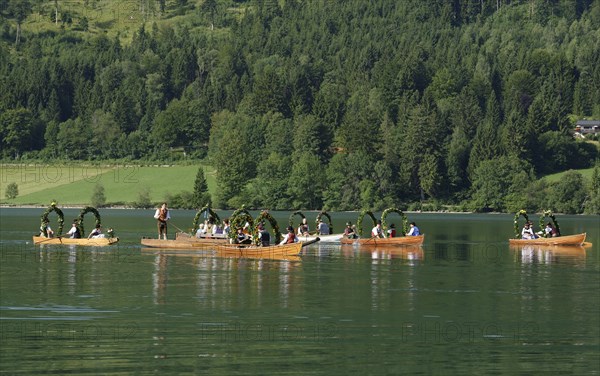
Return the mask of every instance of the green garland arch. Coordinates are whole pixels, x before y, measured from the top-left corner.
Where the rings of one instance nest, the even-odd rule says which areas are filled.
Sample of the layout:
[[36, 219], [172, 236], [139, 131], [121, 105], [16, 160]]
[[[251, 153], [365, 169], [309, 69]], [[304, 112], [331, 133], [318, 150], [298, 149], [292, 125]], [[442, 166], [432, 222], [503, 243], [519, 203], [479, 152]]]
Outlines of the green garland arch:
[[58, 217], [58, 229], [55, 235], [57, 237], [61, 237], [64, 225], [64, 215], [62, 211], [56, 206], [56, 202], [52, 202], [46, 210], [41, 216], [41, 226], [40, 226], [45, 237], [48, 236], [46, 228], [42, 225], [47, 221], [49, 222], [48, 217], [50, 213], [54, 211]]
[[294, 223], [294, 217], [297, 215], [301, 217], [302, 219], [301, 221], [306, 218], [304, 214], [300, 211], [294, 211], [289, 217], [289, 226], [291, 226], [295, 228]]
[[388, 214], [391, 213], [396, 213], [400, 215], [402, 223], [402, 234], [399, 236], [405, 236], [408, 232], [409, 231], [408, 220], [405, 214], [400, 209], [396, 208], [388, 208], [383, 211], [381, 219], [382, 223], [382, 228], [385, 234], [388, 228], [386, 220]]
[[374, 215], [371, 211], [367, 210], [363, 210], [359, 215], [357, 222], [358, 233], [359, 237], [362, 237], [363, 230], [362, 227], [362, 222], [365, 215], [369, 215], [371, 218], [373, 222], [373, 226], [376, 226], [377, 222], [377, 221]]
[[523, 216], [526, 222], [529, 222], [529, 218], [526, 211], [524, 210], [520, 210], [520, 211], [516, 213], [514, 219], [514, 223], [515, 239], [520, 239], [521, 237], [521, 233], [519, 229], [518, 221], [520, 216]]
[[85, 237], [84, 225], [83, 224], [84, 216], [88, 213], [93, 213], [95, 217], [95, 225], [96, 227], [101, 225], [101, 217], [97, 209], [93, 207], [89, 206], [86, 206], [86, 207], [82, 209], [77, 219], [76, 218], [77, 226], [79, 230], [82, 238]]
[[[257, 224], [266, 219], [270, 222], [275, 238], [275, 244], [280, 244], [282, 237], [278, 223], [272, 215], [266, 210], [263, 210], [254, 221]], [[254, 227], [252, 232], [254, 244], [259, 245], [258, 232], [258, 225]]]
[[221, 221], [221, 220], [218, 214], [212, 210], [212, 208], [207, 204], [199, 210], [196, 214], [194, 218], [192, 230], [192, 234], [195, 234], [198, 228], [201, 216], [204, 212], [208, 212], [210, 216], [212, 216], [215, 220], [217, 225], [219, 225]]
[[[554, 226], [558, 234], [559, 237], [560, 235], [560, 228], [555, 216], [552, 211], [548, 210], [546, 210], [540, 218], [539, 223], [540, 228], [543, 229], [545, 228], [545, 222], [548, 217], [552, 220]], [[547, 235], [544, 230], [544, 236], [548, 236]]]
[[331, 216], [324, 210], [322, 210], [317, 216], [315, 222], [315, 228], [318, 229], [318, 226], [319, 222], [324, 215], [328, 220], [329, 230], [330, 235], [331, 234], [333, 234], [333, 228]]
[[229, 237], [234, 240], [236, 239], [237, 235], [237, 228], [242, 228], [247, 221], [250, 225], [250, 234], [254, 233], [254, 220], [250, 213], [246, 210], [244, 206], [234, 211], [230, 217], [230, 228]]

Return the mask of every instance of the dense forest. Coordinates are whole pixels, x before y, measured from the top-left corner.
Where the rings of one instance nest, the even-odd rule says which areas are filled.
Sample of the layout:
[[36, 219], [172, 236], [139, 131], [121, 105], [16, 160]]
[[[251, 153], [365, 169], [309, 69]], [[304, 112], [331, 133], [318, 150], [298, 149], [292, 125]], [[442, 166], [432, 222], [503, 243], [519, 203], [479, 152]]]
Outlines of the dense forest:
[[[573, 213], [600, 213], [600, 179], [597, 139], [577, 140], [572, 135], [575, 120], [600, 117], [600, 0], [439, 0], [417, 1], [375, 0], [134, 0], [136, 14], [144, 15], [130, 38], [98, 31], [102, 25], [70, 8], [70, 13], [60, 10], [61, 0], [0, 0], [0, 137], [3, 161], [52, 160], [201, 161], [216, 167], [219, 190], [212, 206], [223, 208], [242, 206], [278, 209], [309, 209], [350, 210], [405, 205], [412, 209], [449, 204], [471, 210], [551, 210]], [[590, 183], [577, 172], [569, 172], [556, 184], [537, 179], [545, 174], [597, 165]], [[61, 26], [54, 30], [34, 30], [34, 17], [47, 17]], [[81, 9], [96, 9], [107, 4], [100, 0], [80, 0]]]

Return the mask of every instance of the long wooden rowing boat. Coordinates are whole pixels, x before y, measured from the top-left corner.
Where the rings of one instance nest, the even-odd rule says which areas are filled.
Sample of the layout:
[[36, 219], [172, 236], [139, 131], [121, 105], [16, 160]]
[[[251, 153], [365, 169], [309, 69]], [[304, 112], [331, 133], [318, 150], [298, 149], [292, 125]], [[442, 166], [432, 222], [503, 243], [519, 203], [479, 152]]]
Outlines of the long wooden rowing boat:
[[185, 237], [173, 240], [169, 239], [168, 240], [144, 238], [141, 239], [141, 245], [151, 248], [176, 249], [213, 249], [215, 245], [226, 245], [229, 239], [223, 238], [205, 238]]
[[355, 239], [344, 237], [340, 239], [341, 244], [353, 244], [361, 246], [369, 246], [373, 247], [378, 246], [395, 246], [418, 245], [422, 245], [424, 239], [424, 235], [417, 236], [406, 236], [390, 238], [363, 238]]
[[38, 236], [33, 236], [33, 243], [37, 245], [68, 245], [91, 246], [105, 246], [112, 245], [116, 244], [119, 240], [119, 238], [93, 238], [89, 239], [85, 238], [74, 239], [63, 237], [59, 237], [49, 238]]
[[509, 239], [509, 245], [550, 245], [573, 246], [581, 246], [585, 243], [586, 233], [579, 234], [564, 236], [547, 238], [527, 239]]
[[233, 244], [229, 245], [217, 245], [215, 249], [219, 255], [237, 255], [241, 257], [255, 257], [274, 258], [285, 256], [298, 255], [303, 247], [304, 247], [317, 242], [321, 239], [317, 238], [306, 242], [301, 242], [263, 247], [250, 245], [237, 245]]

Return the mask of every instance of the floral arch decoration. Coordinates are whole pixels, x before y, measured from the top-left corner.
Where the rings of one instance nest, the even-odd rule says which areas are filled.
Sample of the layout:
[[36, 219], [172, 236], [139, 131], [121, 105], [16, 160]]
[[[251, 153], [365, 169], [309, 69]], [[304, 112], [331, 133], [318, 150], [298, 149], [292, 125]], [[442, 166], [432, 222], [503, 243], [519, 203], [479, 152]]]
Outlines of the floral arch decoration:
[[329, 234], [333, 234], [333, 226], [331, 216], [324, 210], [322, 210], [317, 216], [315, 221], [316, 227], [317, 229], [318, 227], [318, 225], [323, 216], [327, 218], [328, 223], [329, 227]]
[[294, 218], [295, 216], [299, 216], [301, 217], [301, 221], [306, 218], [304, 214], [300, 211], [296, 211], [289, 215], [289, 226], [291, 226], [295, 228], [297, 226], [294, 226]]
[[387, 232], [388, 226], [386, 220], [387, 216], [391, 213], [395, 213], [399, 214], [401, 218], [402, 228], [402, 232], [401, 236], [403, 236], [408, 233], [409, 229], [408, 222], [408, 220], [406, 216], [400, 209], [396, 208], [388, 208], [383, 211], [381, 219], [382, 223], [382, 228], [385, 234], [386, 230]]
[[282, 239], [282, 235], [278, 223], [272, 215], [266, 210], [263, 210], [257, 217], [254, 221], [257, 225], [254, 227], [252, 232], [253, 236], [253, 240], [256, 245], [259, 241], [258, 232], [258, 224], [267, 219], [271, 225], [273, 233], [275, 237], [275, 244], [279, 244]]
[[215, 212], [212, 209], [209, 204], [207, 204], [198, 211], [195, 216], [194, 219], [192, 227], [192, 234], [194, 234], [197, 230], [199, 225], [200, 219], [203, 213], [206, 213], [212, 217], [217, 225], [221, 222], [219, 215]]
[[86, 236], [85, 235], [84, 227], [83, 223], [84, 217], [87, 213], [93, 213], [95, 217], [95, 225], [96, 227], [101, 225], [101, 217], [97, 209], [93, 207], [90, 206], [86, 206], [86, 207], [82, 209], [77, 219], [76, 218], [77, 227], [79, 230], [82, 237]]
[[56, 237], [60, 237], [62, 233], [64, 225], [64, 215], [62, 211], [56, 206], [57, 202], [52, 202], [46, 210], [41, 216], [41, 229], [44, 236], [48, 237], [46, 225], [45, 227], [44, 224], [49, 221], [48, 217], [51, 212], [56, 212], [58, 219], [58, 229], [56, 233]]
[[231, 230], [228, 236], [232, 239], [235, 239], [237, 236], [237, 229], [243, 227], [247, 221], [250, 226], [249, 231], [251, 235], [254, 231], [254, 220], [251, 214], [246, 210], [244, 206], [234, 211], [230, 217], [230, 226]]
[[[545, 226], [546, 218], [550, 218], [552, 221], [557, 233], [560, 235], [560, 228], [555, 216], [552, 211], [548, 210], [546, 210], [540, 218], [539, 223], [540, 228], [544, 230]], [[546, 236], [545, 232], [544, 233]]]
[[377, 222], [377, 221], [374, 215], [371, 211], [367, 210], [363, 210], [359, 215], [357, 222], [358, 233], [359, 237], [362, 237], [363, 230], [362, 228], [362, 224], [363, 218], [367, 215], [372, 218], [373, 226], [376, 226]]
[[520, 216], [523, 216], [526, 222], [529, 222], [529, 218], [526, 211], [522, 209], [516, 213], [514, 219], [514, 223], [515, 239], [519, 239], [521, 237], [521, 233], [520, 233], [518, 221]]

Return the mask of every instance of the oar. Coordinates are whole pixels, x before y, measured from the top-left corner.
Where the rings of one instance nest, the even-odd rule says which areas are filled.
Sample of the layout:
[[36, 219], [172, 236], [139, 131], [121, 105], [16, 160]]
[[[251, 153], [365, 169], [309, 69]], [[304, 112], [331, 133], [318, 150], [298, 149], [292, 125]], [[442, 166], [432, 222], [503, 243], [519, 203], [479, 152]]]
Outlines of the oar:
[[187, 233], [181, 229], [175, 225], [176, 224], [171, 223], [173, 227], [174, 227], [179, 231], [183, 233]]
[[582, 246], [585, 248], [593, 247], [591, 246], [594, 245], [590, 242], [585, 242], [581, 244], [583, 245]]
[[59, 239], [59, 240], [62, 245], [62, 236], [58, 236], [56, 237], [48, 238], [37, 243], [37, 244], [41, 244], [48, 241], [55, 239]]

